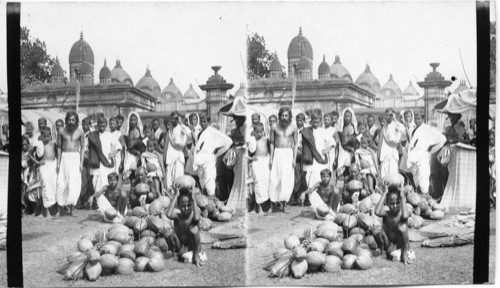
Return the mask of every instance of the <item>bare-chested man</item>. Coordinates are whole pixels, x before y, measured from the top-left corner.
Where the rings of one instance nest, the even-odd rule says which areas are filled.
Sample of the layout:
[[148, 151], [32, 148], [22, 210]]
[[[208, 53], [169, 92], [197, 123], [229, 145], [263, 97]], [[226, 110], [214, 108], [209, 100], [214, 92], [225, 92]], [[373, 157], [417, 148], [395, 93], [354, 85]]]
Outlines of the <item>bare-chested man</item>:
[[[252, 160], [253, 160], [252, 165], [255, 181], [255, 199], [258, 205], [260, 205], [268, 200], [269, 200], [269, 170], [266, 166], [268, 165], [269, 161], [269, 138], [263, 136], [264, 134], [264, 125], [260, 122], [254, 125], [253, 135], [250, 139], [249, 148], [249, 152], [254, 154]], [[261, 205], [260, 207], [262, 211], [263, 210]], [[271, 213], [271, 210], [267, 211]]]
[[[73, 217], [73, 207], [77, 202], [80, 195], [82, 178], [81, 177], [81, 173], [83, 169], [84, 151], [84, 134], [83, 130], [79, 129], [79, 119], [78, 115], [75, 111], [71, 111], [66, 114], [66, 127], [60, 130], [57, 141], [58, 148], [57, 153], [58, 154], [56, 172], [58, 172], [56, 202], [61, 206], [69, 206], [69, 214]], [[55, 215], [59, 217], [59, 210]]]
[[45, 217], [51, 218], [50, 213], [47, 209], [53, 206], [56, 202], [57, 176], [56, 169], [57, 165], [56, 156], [56, 145], [55, 141], [51, 138], [51, 130], [49, 127], [45, 127], [40, 131], [41, 135], [41, 141], [43, 144], [43, 153], [40, 165], [40, 175], [42, 179], [42, 188], [43, 206]]
[[121, 150], [122, 156], [122, 162], [120, 166], [119, 170], [124, 172], [123, 178], [129, 178], [136, 169], [137, 171], [137, 164], [140, 157], [141, 151], [144, 150], [144, 146], [142, 140], [143, 135], [141, 129], [143, 127], [138, 114], [134, 112], [131, 112], [128, 117], [128, 128], [126, 132], [125, 139], [126, 149]]
[[344, 177], [349, 174], [345, 171], [353, 162], [353, 158], [355, 150], [356, 138], [357, 133], [358, 135], [357, 127], [357, 123], [356, 118], [354, 112], [351, 108], [345, 108], [342, 113], [341, 117], [338, 122], [337, 129], [339, 132], [340, 144], [338, 158], [338, 175], [344, 173]]
[[38, 130], [35, 135], [36, 135], [37, 140], [42, 141], [42, 136], [41, 136], [43, 128], [47, 126], [47, 122], [46, 118], [43, 117], [38, 119]]
[[294, 185], [294, 174], [298, 144], [298, 130], [296, 125], [292, 121], [292, 116], [291, 109], [287, 107], [282, 107], [279, 111], [279, 124], [275, 124], [271, 127], [270, 144], [270, 156], [269, 167], [271, 171], [269, 194], [271, 202], [281, 202], [283, 211], [287, 214], [286, 205], [293, 191]]

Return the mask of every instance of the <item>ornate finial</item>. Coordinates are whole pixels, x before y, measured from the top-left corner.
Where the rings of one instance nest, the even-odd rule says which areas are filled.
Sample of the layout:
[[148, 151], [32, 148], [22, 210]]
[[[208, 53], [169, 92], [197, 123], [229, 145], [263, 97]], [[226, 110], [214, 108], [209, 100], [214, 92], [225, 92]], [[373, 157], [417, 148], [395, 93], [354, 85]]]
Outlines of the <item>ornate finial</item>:
[[371, 71], [370, 72], [370, 67], [368, 63], [369, 62], [367, 62], [365, 70], [365, 73], [370, 73]]
[[81, 31], [80, 40], [83, 40], [83, 31]]
[[59, 60], [57, 55], [56, 58], [55, 62], [58, 64], [59, 64]]
[[300, 25], [299, 28], [299, 35], [302, 35], [302, 29]]
[[325, 53], [323, 56], [323, 62], [327, 62], [325, 60]]
[[433, 72], [436, 72], [436, 68], [440, 65], [440, 63], [434, 62], [435, 63], [430, 63], [430, 65], [433, 69]]
[[393, 75], [391, 73], [390, 76], [389, 81], [393, 80]]
[[118, 58], [116, 61], [116, 65], [115, 68], [121, 68], [121, 62]]
[[170, 80], [169, 85], [174, 84], [173, 82], [173, 78], [171, 76]]
[[105, 57], [104, 62], [104, 67], [106, 67], [107, 66], [106, 59]]
[[340, 64], [341, 64], [340, 59], [338, 55], [336, 55], [335, 58], [335, 62], [333, 63]]
[[192, 85], [192, 83], [190, 83], [189, 88], [190, 89], [194, 89]]
[[149, 67], [149, 65], [147, 65], [146, 70], [145, 76], [148, 77], [152, 77], [151, 74]]
[[218, 75], [218, 72], [221, 68], [221, 66], [213, 66], [211, 67], [214, 72], [214, 75]]

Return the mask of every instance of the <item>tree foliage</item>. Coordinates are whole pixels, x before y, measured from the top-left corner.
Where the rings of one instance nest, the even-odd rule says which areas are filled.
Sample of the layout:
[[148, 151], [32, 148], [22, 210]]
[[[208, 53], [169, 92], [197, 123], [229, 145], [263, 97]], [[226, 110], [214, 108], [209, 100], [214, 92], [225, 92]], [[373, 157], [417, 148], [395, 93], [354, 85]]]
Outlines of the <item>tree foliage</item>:
[[[273, 59], [278, 57], [276, 52], [271, 53], [266, 49], [264, 37], [256, 33], [253, 33], [247, 36], [247, 67], [247, 75], [248, 79], [265, 78], [270, 77], [270, 65]], [[282, 65], [282, 71], [285, 69]]]
[[21, 47], [21, 64], [21, 87], [22, 89], [28, 86], [48, 82], [50, 79], [50, 73], [56, 61], [48, 54], [45, 42], [37, 38], [30, 37], [30, 30], [26, 27], [21, 27], [21, 33], [20, 37]]

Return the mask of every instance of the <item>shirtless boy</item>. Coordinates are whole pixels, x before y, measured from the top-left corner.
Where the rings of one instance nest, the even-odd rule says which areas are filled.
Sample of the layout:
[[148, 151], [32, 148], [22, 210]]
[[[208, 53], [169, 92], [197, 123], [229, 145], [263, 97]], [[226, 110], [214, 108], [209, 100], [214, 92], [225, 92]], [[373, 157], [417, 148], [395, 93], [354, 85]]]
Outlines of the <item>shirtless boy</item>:
[[[405, 192], [401, 194], [400, 187], [393, 185], [389, 185], [385, 190], [375, 209], [375, 215], [383, 218], [383, 227], [374, 229], [373, 234], [377, 244], [381, 248], [382, 253], [387, 252], [388, 257], [391, 252], [390, 250], [391, 244], [395, 244], [397, 249], [401, 249], [401, 261], [406, 265], [411, 263], [411, 261], [408, 257], [408, 252], [410, 247], [407, 223], [410, 214], [407, 209]], [[389, 209], [387, 212], [384, 208], [384, 203], [386, 202]]]
[[[167, 218], [174, 220], [174, 233], [164, 233], [169, 247], [173, 247], [174, 252], [179, 254], [179, 259], [181, 258], [184, 251], [183, 246], [187, 246], [188, 251], [193, 251], [193, 256], [192, 261], [196, 266], [200, 266], [204, 264], [200, 259], [201, 245], [199, 224], [200, 218], [200, 210], [196, 202], [193, 200], [195, 196], [195, 189], [188, 190], [184, 188], [179, 189], [175, 187], [175, 192], [174, 197], [167, 212]], [[179, 209], [175, 209], [176, 202]]]
[[278, 124], [274, 124], [271, 128], [270, 145], [270, 156], [269, 167], [271, 170], [271, 176], [269, 192], [271, 201], [276, 203], [281, 201], [283, 213], [288, 213], [286, 205], [293, 191], [294, 181], [294, 171], [296, 163], [296, 158], [298, 145], [298, 132], [297, 127], [292, 121], [292, 115], [290, 107], [281, 107], [278, 114], [280, 121]]
[[51, 207], [56, 203], [57, 175], [56, 170], [57, 163], [56, 160], [56, 143], [52, 140], [51, 133], [51, 129], [48, 127], [44, 127], [41, 132], [41, 138], [43, 145], [43, 154], [40, 165], [40, 173], [42, 181], [43, 212], [45, 217], [51, 218], [50, 214], [48, 210]]
[[[147, 170], [143, 167], [139, 167], [136, 172], [136, 176], [131, 182], [131, 187], [134, 187], [130, 196], [131, 204], [132, 208], [136, 206], [139, 206], [146, 203], [152, 203], [155, 199], [159, 197], [159, 195], [155, 188], [154, 182], [152, 178], [147, 176]], [[135, 187], [141, 183], [146, 183], [149, 187], [149, 192], [142, 195], [136, 191]]]
[[300, 201], [303, 203], [305, 200], [305, 196], [309, 194], [311, 205], [316, 212], [316, 206], [323, 204], [321, 203], [315, 203], [314, 198], [311, 194], [316, 191], [320, 198], [323, 202], [325, 204], [335, 212], [337, 211], [340, 201], [340, 194], [338, 189], [335, 185], [331, 183], [331, 179], [332, 172], [328, 169], [324, 169], [320, 172], [321, 174], [321, 181], [312, 186], [312, 187], [301, 193], [300, 197]]
[[[57, 184], [57, 203], [61, 206], [69, 206], [69, 212], [70, 216], [73, 216], [73, 209], [79, 198], [81, 189], [81, 173], [83, 169], [84, 151], [84, 130], [78, 129], [79, 123], [78, 113], [71, 111], [66, 114], [66, 127], [60, 130], [58, 137], [57, 144], [58, 148], [57, 153], [57, 164], [56, 171], [58, 175]], [[55, 214], [59, 216], [59, 211]]]
[[[105, 213], [106, 209], [113, 207], [118, 211], [120, 216], [125, 215], [126, 211], [127, 199], [127, 195], [125, 191], [122, 191], [118, 185], [118, 173], [113, 172], [108, 175], [108, 185], [105, 185], [100, 191], [96, 192], [93, 196], [97, 201], [98, 206], [101, 214], [106, 221], [111, 221], [114, 219], [107, 219]], [[92, 205], [93, 199], [89, 198], [90, 205]]]
[[[261, 204], [269, 200], [269, 178], [270, 172], [267, 166], [269, 162], [269, 140], [267, 137], [263, 137], [264, 131], [264, 125], [259, 122], [254, 126], [253, 137], [250, 141], [249, 150], [250, 153], [255, 153], [252, 159], [252, 167], [255, 179], [255, 200], [259, 206], [260, 210], [264, 211], [262, 208]], [[270, 213], [271, 210], [267, 210], [269, 211], [265, 213]]]

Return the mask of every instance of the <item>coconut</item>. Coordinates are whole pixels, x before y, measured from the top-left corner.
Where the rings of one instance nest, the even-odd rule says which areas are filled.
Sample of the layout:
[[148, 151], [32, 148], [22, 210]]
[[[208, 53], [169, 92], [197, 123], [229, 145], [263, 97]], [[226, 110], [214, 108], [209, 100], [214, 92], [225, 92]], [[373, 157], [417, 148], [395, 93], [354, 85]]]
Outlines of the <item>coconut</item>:
[[441, 220], [444, 216], [444, 211], [440, 210], [435, 210], [430, 213], [429, 218], [433, 220]]
[[152, 257], [148, 262], [147, 266], [147, 270], [151, 271], [152, 272], [159, 272], [165, 269], [165, 263], [163, 259], [156, 257]]
[[402, 187], [404, 183], [404, 178], [401, 174], [397, 173], [394, 173], [386, 175], [382, 181], [385, 186], [393, 186]]
[[149, 248], [150, 244], [148, 242], [144, 241], [139, 241], [135, 243], [134, 251], [137, 257], [138, 256], [147, 256], [149, 252]]
[[370, 235], [366, 237], [361, 241], [364, 243], [368, 245], [371, 250], [374, 250], [378, 248], [378, 246], [374, 238], [374, 236]]
[[70, 252], [72, 253], [68, 254], [66, 259], [67, 259], [69, 263], [71, 258], [72, 259], [77, 258], [83, 255], [84, 254], [78, 251], [74, 251], [76, 252]]
[[140, 206], [136, 206], [138, 207], [133, 208], [132, 212], [132, 216], [139, 217], [145, 217], [143, 216], [147, 215], [147, 210]]
[[111, 244], [108, 241], [101, 249], [101, 253], [103, 254], [107, 254], [116, 255], [118, 250], [118, 249], [115, 245]]
[[[127, 232], [119, 230], [111, 230], [106, 234], [106, 238], [109, 240], [113, 240], [118, 242], [122, 244], [128, 243], [130, 241], [130, 237], [128, 233], [129, 232]], [[127, 230], [128, 231], [128, 227]]]
[[135, 262], [132, 260], [128, 258], [120, 258], [119, 261], [118, 266], [116, 269], [117, 274], [125, 275], [129, 275], [133, 273], [134, 272]]
[[98, 262], [88, 262], [85, 267], [85, 274], [86, 278], [90, 281], [94, 281], [98, 279], [102, 272], [102, 268], [100, 263]]
[[322, 205], [317, 208], [316, 211], [317, 212], [319, 216], [324, 217], [329, 213], [330, 209], [326, 204], [324, 205]]
[[415, 208], [414, 209], [413, 213], [416, 215], [420, 215], [421, 214], [421, 210], [420, 206], [418, 206]]
[[356, 244], [360, 242], [364, 237], [363, 235], [359, 234], [354, 234], [348, 237], [350, 238], [347, 239], [353, 239], [356, 243]]
[[163, 260], [165, 260], [165, 256], [162, 251], [158, 249], [159, 250], [150, 249], [149, 252], [148, 258], [152, 259], [153, 258], [159, 258]]
[[359, 211], [363, 212], [367, 212], [371, 211], [374, 207], [374, 204], [371, 198], [372, 197], [367, 197], [365, 198], [359, 202], [358, 203], [358, 207]]
[[360, 234], [363, 236], [365, 235], [365, 230], [359, 227], [355, 227], [349, 230], [349, 235]]
[[285, 247], [290, 250], [292, 250], [295, 246], [300, 245], [300, 241], [298, 237], [294, 235], [290, 235], [287, 237], [285, 237], [284, 242]]
[[163, 221], [159, 218], [156, 216], [152, 216], [152, 215], [148, 217], [147, 221], [147, 225], [153, 232], [157, 233], [163, 230]]
[[361, 255], [363, 256], [358, 256], [355, 261], [355, 267], [361, 270], [365, 270], [369, 269], [373, 267], [373, 260], [371, 257], [365, 256]]
[[162, 238], [157, 238], [154, 243], [154, 245], [158, 247], [161, 251], [166, 252], [169, 250], [169, 247], [165, 238], [161, 237]]
[[106, 209], [104, 213], [105, 217], [110, 220], [114, 219], [118, 214], [115, 208], [114, 207], [110, 207]]
[[293, 260], [290, 266], [290, 270], [293, 277], [299, 279], [303, 277], [306, 273], [308, 269], [308, 262], [305, 259], [301, 260]]
[[359, 213], [357, 219], [359, 226], [365, 230], [367, 230], [373, 227], [374, 222], [372, 217], [370, 215], [363, 213]]
[[423, 197], [421, 197], [421, 200], [419, 204], [420, 209], [421, 213], [422, 213], [429, 209], [429, 206], [427, 200]]
[[349, 238], [345, 240], [344, 240], [343, 244], [341, 248], [344, 252], [344, 254], [350, 254], [354, 253], [357, 243], [355, 239], [353, 238]]
[[91, 249], [93, 248], [93, 246], [92, 241], [86, 238], [82, 239], [80, 239], [77, 243], [77, 247], [80, 252], [85, 253]]
[[362, 256], [373, 257], [373, 255], [369, 247], [360, 247], [359, 245], [356, 249], [356, 253], [354, 253], [357, 257]]
[[109, 254], [103, 254], [105, 255], [101, 255], [100, 260], [99, 262], [102, 268], [102, 274], [105, 275], [113, 273], [116, 268], [119, 264], [119, 259], [117, 256]]
[[321, 237], [327, 239], [329, 242], [337, 239], [338, 231], [338, 225], [332, 222], [328, 222], [332, 224], [326, 224], [320, 227], [314, 231], [314, 235], [317, 237]]
[[139, 218], [135, 216], [129, 216], [125, 218], [124, 225], [127, 226], [127, 227], [132, 229], [133, 227], [134, 222]]
[[414, 215], [412, 217], [415, 223], [419, 223], [422, 226], [423, 225], [425, 220], [420, 216]]
[[413, 207], [417, 207], [420, 203], [421, 199], [420, 195], [418, 193], [412, 192], [414, 193], [409, 193], [407, 196], [407, 203], [411, 204]]
[[219, 209], [221, 213], [223, 212], [227, 212], [232, 214], [234, 211], [234, 209], [227, 206], [223, 206], [219, 208]]
[[446, 211], [446, 207], [442, 204], [435, 204], [432, 208], [433, 210], [437, 210]]
[[206, 231], [210, 230], [210, 229], [212, 225], [212, 221], [209, 219], [205, 217], [202, 217], [200, 220], [200, 224], [199, 226], [201, 230]]
[[358, 212], [358, 209], [352, 204], [348, 203], [344, 205], [340, 208], [340, 213], [342, 213], [349, 214]]
[[126, 251], [132, 251], [132, 253], [135, 247], [135, 245], [133, 244], [127, 243], [129, 244], [123, 244], [118, 250], [117, 255], [119, 255], [123, 252]]
[[436, 206], [437, 202], [435, 199], [431, 198], [427, 200], [428, 204], [429, 207], [433, 208], [434, 206], [435, 204]]
[[109, 227], [108, 232], [114, 230], [116, 230], [126, 232], [128, 233], [129, 229], [126, 225], [119, 223], [115, 223], [113, 224]]
[[149, 214], [153, 215], [157, 215], [161, 213], [164, 209], [162, 202], [158, 199], [155, 199], [150, 205], [148, 209]]
[[341, 267], [343, 269], [352, 269], [357, 258], [358, 257], [352, 254], [347, 254], [346, 256], [345, 254], [342, 260], [342, 264]]
[[207, 212], [210, 214], [212, 213], [217, 209], [214, 202], [209, 199], [208, 203], [206, 207]]
[[139, 194], [145, 194], [149, 192], [150, 190], [150, 188], [148, 184], [144, 183], [140, 183], [135, 186], [135, 192]]
[[284, 256], [285, 255], [292, 255], [292, 253], [289, 249], [285, 248], [277, 248], [273, 253], [273, 257], [274, 259], [278, 259]]
[[162, 204], [163, 209], [167, 209], [170, 206], [171, 200], [169, 197], [165, 196], [160, 196], [157, 200], [161, 202]]
[[299, 245], [298, 245], [294, 247], [292, 251], [293, 253], [293, 258], [298, 261], [300, 261], [304, 260], [307, 255], [307, 251], [306, 250], [303, 246]]
[[121, 258], [127, 258], [133, 261], [135, 261], [136, 257], [136, 255], [133, 251], [127, 250], [125, 250], [120, 253], [118, 253], [118, 256]]
[[108, 244], [112, 245], [116, 247], [116, 249], [119, 249], [122, 245], [120, 242], [112, 240], [109, 241], [105, 244]]
[[342, 249], [340, 248], [329, 248], [329, 249], [326, 254], [328, 255], [332, 255], [338, 257], [340, 259], [342, 259], [344, 255], [344, 253]]
[[193, 177], [192, 177], [188, 175], [182, 175], [178, 177], [177, 177], [174, 182], [174, 186], [175, 184], [179, 189], [184, 188], [190, 189], [195, 187], [196, 186], [196, 182]]
[[382, 197], [382, 195], [378, 193], [374, 193], [369, 196], [371, 199], [373, 204], [376, 205], [377, 205], [380, 200]]
[[136, 257], [134, 270], [140, 272], [145, 271], [146, 269], [146, 267], [149, 261], [149, 258], [147, 257], [142, 256], [137, 258]]
[[218, 221], [223, 222], [227, 222], [231, 220], [232, 216], [230, 212], [223, 212], [221, 213], [220, 213], [218, 217]]
[[151, 236], [156, 237], [156, 233], [150, 230], [147, 229], [143, 231], [140, 234], [140, 238], [146, 237], [147, 236]]
[[334, 223], [340, 226], [342, 226], [344, 219], [349, 215], [344, 213], [340, 213], [336, 215], [334, 219]]
[[148, 228], [147, 220], [143, 218], [138, 218], [134, 223], [133, 229], [135, 233], [140, 234], [140, 233]]
[[343, 242], [339, 241], [333, 241], [329, 243], [328, 243], [325, 248], [325, 253], [328, 253], [328, 250], [334, 248], [339, 248], [340, 250], [341, 246], [342, 248]]
[[324, 252], [325, 248], [325, 247], [324, 243], [320, 241], [314, 240], [309, 245], [307, 251], [318, 251], [322, 253]]
[[349, 230], [356, 226], [357, 226], [357, 217], [353, 215], [347, 215], [349, 216], [345, 217], [343, 222], [342, 225], [345, 230]]
[[87, 253], [87, 258], [88, 262], [93, 264], [99, 262], [100, 258], [100, 254], [96, 249], [92, 248]]
[[150, 236], [146, 236], [142, 238], [139, 240], [147, 243], [150, 245], [154, 243], [155, 239], [155, 237]]
[[322, 237], [318, 237], [313, 240], [314, 241], [321, 242], [326, 248], [326, 244], [327, 245], [331, 242], [327, 239]]
[[199, 208], [204, 209], [206, 208], [209, 202], [208, 198], [205, 195], [201, 194], [196, 194], [195, 198], [196, 200], [196, 202]]
[[308, 266], [308, 271], [311, 272], [320, 271], [323, 266], [325, 262], [325, 255], [322, 253], [318, 251], [311, 251], [306, 254], [306, 259]]
[[329, 255], [325, 257], [325, 264], [323, 268], [323, 271], [331, 273], [335, 273], [340, 271], [341, 270], [342, 260], [338, 257], [333, 255]]

